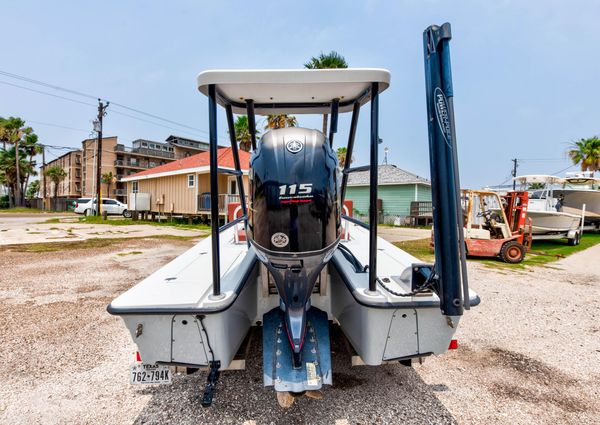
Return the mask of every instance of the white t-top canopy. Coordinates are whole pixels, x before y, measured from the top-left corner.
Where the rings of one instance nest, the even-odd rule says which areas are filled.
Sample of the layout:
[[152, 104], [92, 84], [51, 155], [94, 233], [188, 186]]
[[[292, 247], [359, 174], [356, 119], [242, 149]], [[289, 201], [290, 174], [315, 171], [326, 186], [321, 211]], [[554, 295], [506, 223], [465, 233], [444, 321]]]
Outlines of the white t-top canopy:
[[207, 96], [209, 85], [216, 85], [219, 105], [230, 103], [235, 113], [242, 114], [246, 113], [245, 100], [253, 100], [255, 107], [255, 113], [264, 115], [277, 113], [312, 114], [328, 113], [331, 109], [330, 105], [333, 99], [339, 99], [339, 112], [351, 111], [353, 103], [358, 100], [362, 105], [370, 100], [370, 93], [367, 93], [374, 82], [379, 83], [379, 92], [385, 91], [390, 83], [390, 72], [384, 69], [366, 68], [353, 68], [355, 69], [283, 70], [209, 70], [200, 73], [197, 78], [198, 90]]
[[563, 184], [565, 180], [557, 176], [547, 175], [524, 175], [522, 176], [518, 176], [512, 179], [521, 184], [530, 184], [534, 183], [551, 184]]

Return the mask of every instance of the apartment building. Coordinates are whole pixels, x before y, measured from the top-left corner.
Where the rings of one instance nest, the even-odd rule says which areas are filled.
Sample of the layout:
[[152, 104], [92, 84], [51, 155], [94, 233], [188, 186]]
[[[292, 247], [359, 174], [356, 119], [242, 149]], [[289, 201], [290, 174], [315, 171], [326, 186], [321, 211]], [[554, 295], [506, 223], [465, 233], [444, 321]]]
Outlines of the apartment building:
[[64, 180], [57, 185], [57, 197], [72, 198], [81, 197], [82, 189], [81, 183], [82, 179], [82, 150], [76, 150], [67, 153], [49, 162], [42, 168], [40, 176], [40, 193], [42, 198], [52, 198], [55, 193], [55, 185], [48, 177], [44, 178], [44, 173], [46, 169], [53, 167], [59, 167], [65, 170], [66, 176]]
[[[101, 190], [104, 196], [114, 198], [127, 203], [127, 187], [120, 179], [130, 175], [208, 150], [209, 144], [205, 142], [172, 135], [163, 142], [159, 142], [143, 139], [134, 140], [130, 147], [120, 144], [117, 137], [104, 137], [102, 143], [101, 174], [112, 172], [114, 179], [110, 185], [106, 183], [101, 183]], [[96, 166], [97, 138], [82, 140], [82, 149], [62, 156], [48, 163], [45, 168], [55, 165], [63, 167], [68, 174], [68, 178], [60, 184], [58, 196], [66, 198], [91, 197], [96, 193]], [[46, 191], [42, 191], [43, 197], [53, 197], [49, 186]], [[72, 164], [79, 164], [78, 168], [73, 168]]]

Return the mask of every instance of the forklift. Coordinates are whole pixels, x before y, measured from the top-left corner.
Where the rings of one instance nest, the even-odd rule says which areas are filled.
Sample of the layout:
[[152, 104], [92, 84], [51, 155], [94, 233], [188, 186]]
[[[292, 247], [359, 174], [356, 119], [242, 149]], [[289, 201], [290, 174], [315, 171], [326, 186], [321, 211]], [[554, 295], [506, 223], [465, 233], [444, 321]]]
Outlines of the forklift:
[[[532, 240], [531, 229], [531, 219], [527, 218], [528, 192], [524, 191], [512, 191], [502, 196], [495, 192], [479, 190], [461, 190], [461, 204], [463, 211], [465, 243], [467, 255], [473, 257], [497, 257], [508, 263], [519, 263], [523, 261], [526, 253], [531, 247]], [[529, 226], [525, 225], [529, 219]]]

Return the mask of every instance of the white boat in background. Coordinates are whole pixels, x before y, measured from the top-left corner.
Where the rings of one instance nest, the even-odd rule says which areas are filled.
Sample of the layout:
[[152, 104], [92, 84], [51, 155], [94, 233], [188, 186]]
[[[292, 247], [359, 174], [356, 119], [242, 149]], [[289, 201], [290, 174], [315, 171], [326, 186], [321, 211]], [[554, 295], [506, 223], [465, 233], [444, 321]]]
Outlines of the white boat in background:
[[[571, 232], [577, 232], [581, 224], [581, 215], [563, 211], [562, 198], [555, 197], [553, 186], [559, 184], [564, 184], [564, 179], [556, 176], [546, 175], [526, 175], [515, 177], [515, 181], [520, 184], [523, 190], [528, 190], [530, 194], [529, 198], [528, 215], [532, 220], [532, 232], [533, 236], [540, 235], [564, 234]], [[532, 186], [537, 188], [532, 189]]]
[[575, 214], [581, 215], [583, 211], [583, 207], [585, 204], [585, 224], [600, 227], [600, 178], [594, 176], [593, 172], [588, 171], [584, 172], [575, 172], [567, 173], [563, 183], [560, 188], [553, 189], [556, 197], [564, 197], [563, 204], [563, 211]]

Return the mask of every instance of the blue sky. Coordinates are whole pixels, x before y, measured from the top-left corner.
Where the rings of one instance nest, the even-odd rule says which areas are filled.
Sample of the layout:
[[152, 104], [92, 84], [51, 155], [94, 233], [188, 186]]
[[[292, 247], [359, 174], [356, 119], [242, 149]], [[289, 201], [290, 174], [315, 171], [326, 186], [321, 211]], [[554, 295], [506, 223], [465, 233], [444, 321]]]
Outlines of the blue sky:
[[[354, 67], [383, 67], [392, 71], [392, 87], [381, 96], [380, 134], [389, 150], [389, 162], [423, 176], [429, 176], [423, 66], [422, 31], [429, 25], [451, 21], [453, 31], [452, 50], [457, 135], [462, 186], [471, 187], [501, 183], [509, 177], [512, 157], [523, 159], [519, 173], [554, 173], [571, 165], [565, 156], [570, 141], [600, 133], [598, 102], [600, 91], [600, 31], [596, 30], [600, 12], [599, 1], [440, 1], [432, 0], [344, 2], [324, 1], [232, 1], [228, 2], [174, 1], [169, 2], [108, 0], [102, 2], [32, 1], [4, 1], [1, 32], [4, 46], [0, 61], [1, 70], [98, 96], [197, 128], [190, 130], [146, 117], [139, 117], [174, 128], [170, 129], [117, 114], [119, 108], [110, 109], [105, 122], [105, 135], [117, 135], [126, 145], [136, 138], [163, 140], [171, 133], [207, 139], [206, 99], [195, 90], [195, 76], [202, 70], [214, 68], [300, 68], [310, 56], [336, 49]], [[31, 92], [1, 83], [9, 82], [94, 104], [92, 100], [28, 84], [0, 75], [0, 116], [20, 116], [29, 121], [45, 144], [77, 147], [89, 135], [95, 108]], [[354, 164], [368, 162], [368, 114], [362, 113]], [[342, 119], [336, 143], [346, 139], [349, 116]], [[320, 119], [300, 117], [300, 125], [320, 128]], [[221, 119], [219, 132], [226, 143], [225, 122]], [[41, 123], [51, 123], [73, 129], [52, 127]]]

